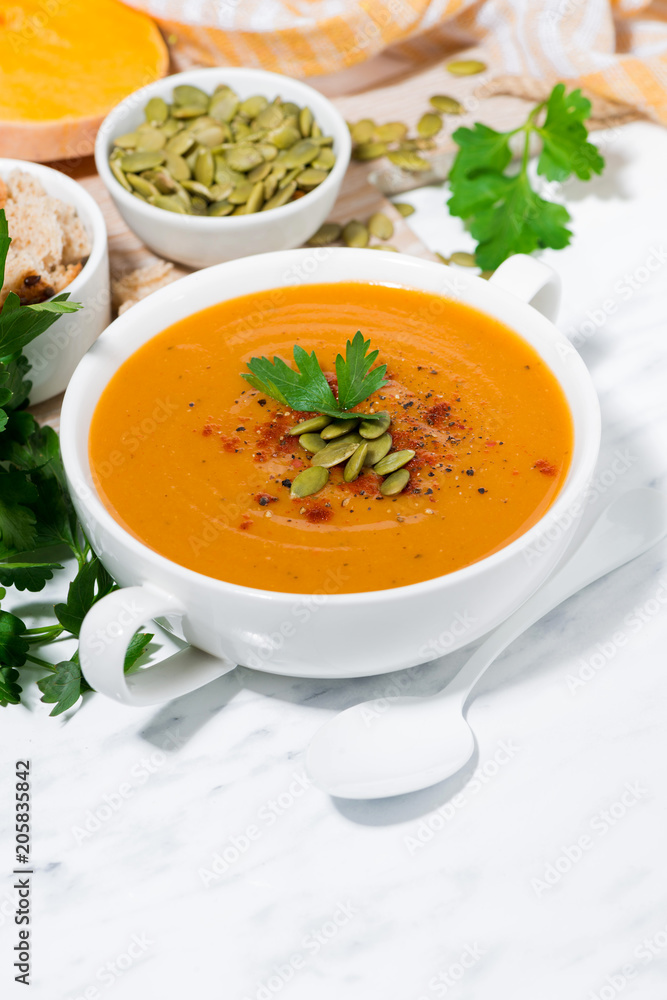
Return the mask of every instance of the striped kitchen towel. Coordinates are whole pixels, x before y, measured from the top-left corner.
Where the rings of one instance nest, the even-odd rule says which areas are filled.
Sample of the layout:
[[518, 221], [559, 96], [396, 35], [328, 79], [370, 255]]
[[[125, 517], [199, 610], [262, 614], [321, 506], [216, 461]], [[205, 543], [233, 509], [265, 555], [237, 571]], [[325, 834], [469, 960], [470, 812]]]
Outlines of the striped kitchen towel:
[[324, 75], [359, 63], [391, 46], [402, 46], [414, 57], [424, 45], [431, 54], [436, 46], [447, 53], [482, 43], [495, 73], [519, 74], [551, 82], [556, 80], [577, 81], [601, 97], [628, 105], [667, 125], [667, 0], [435, 0], [124, 0], [155, 17], [170, 42], [178, 69], [191, 65], [239, 65], [264, 68], [296, 77]]

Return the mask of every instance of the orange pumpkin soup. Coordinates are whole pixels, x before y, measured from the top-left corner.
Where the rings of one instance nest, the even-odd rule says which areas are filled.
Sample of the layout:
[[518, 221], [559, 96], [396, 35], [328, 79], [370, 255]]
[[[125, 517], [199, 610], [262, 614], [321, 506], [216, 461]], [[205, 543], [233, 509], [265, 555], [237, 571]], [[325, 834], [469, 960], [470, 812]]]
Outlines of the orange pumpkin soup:
[[[531, 346], [503, 324], [465, 305], [417, 291], [376, 284], [343, 283], [284, 288], [230, 300], [195, 314], [156, 335], [125, 362], [107, 385], [94, 412], [90, 435], [90, 457], [97, 491], [115, 519], [142, 542], [175, 562], [203, 574], [253, 588], [296, 593], [350, 593], [398, 587], [446, 574], [488, 556], [522, 534], [546, 512], [561, 488], [571, 460], [573, 429], [569, 407], [556, 378]], [[291, 365], [293, 344], [315, 351], [325, 373], [333, 373], [335, 357], [359, 329], [379, 352], [377, 363], [386, 363], [388, 384], [356, 408], [390, 411], [393, 450], [413, 449], [408, 486], [397, 496], [382, 496], [379, 475], [367, 468], [353, 483], [344, 482], [341, 467], [332, 469], [329, 481], [318, 493], [301, 500], [290, 497], [291, 482], [311, 457], [287, 429], [304, 417], [249, 386], [239, 375], [252, 357], [277, 355]]]

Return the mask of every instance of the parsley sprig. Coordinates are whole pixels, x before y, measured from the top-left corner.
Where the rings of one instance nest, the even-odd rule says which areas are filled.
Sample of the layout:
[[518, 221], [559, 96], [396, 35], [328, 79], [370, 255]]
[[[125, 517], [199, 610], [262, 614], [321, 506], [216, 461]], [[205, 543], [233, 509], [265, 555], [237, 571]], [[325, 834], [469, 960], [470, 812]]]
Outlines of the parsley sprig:
[[[250, 373], [242, 373], [242, 377], [254, 388], [296, 411], [313, 411], [335, 418], [349, 417], [349, 411], [385, 385], [386, 364], [371, 369], [379, 354], [378, 350], [369, 351], [370, 340], [366, 341], [359, 330], [352, 340], [347, 341], [345, 358], [338, 354], [335, 364], [337, 383], [337, 399], [323, 372], [314, 350], [310, 355], [299, 345], [294, 346], [293, 355], [296, 368], [291, 368], [282, 358], [274, 357], [272, 362], [264, 356], [252, 358], [247, 364]], [[380, 419], [380, 415], [364, 413], [364, 419]]]
[[[531, 137], [536, 135], [541, 141], [542, 147], [537, 164], [537, 173], [550, 181], [562, 182], [574, 174], [584, 181], [603, 171], [604, 160], [595, 146], [588, 141], [588, 134], [584, 121], [590, 116], [591, 104], [578, 89], [566, 95], [564, 83], [554, 87], [548, 99], [533, 108], [523, 126], [507, 132], [500, 132], [477, 122], [473, 128], [459, 128], [452, 135], [459, 148], [449, 176], [451, 195], [447, 205], [451, 214], [467, 220], [471, 234], [477, 241], [476, 262], [484, 270], [492, 270], [514, 253], [528, 253], [543, 247], [559, 249], [570, 243], [571, 231], [566, 227], [571, 217], [563, 205], [543, 199], [531, 186], [528, 171]], [[524, 135], [523, 150], [519, 171], [507, 173], [512, 157], [511, 138], [517, 135]]]
[[[67, 490], [57, 434], [48, 426], [40, 427], [33, 416], [26, 411], [31, 384], [26, 378], [30, 365], [20, 351], [62, 316], [82, 308], [80, 304], [68, 302], [67, 292], [41, 304], [21, 305], [19, 297], [11, 291], [0, 310], [0, 599], [4, 598], [8, 585], [22, 591], [39, 592], [56, 572], [62, 571], [61, 555], [74, 555], [78, 572], [70, 584], [66, 602], [55, 605], [53, 622], [29, 629], [20, 617], [0, 608], [0, 706], [21, 703], [23, 671], [38, 668], [42, 676], [37, 682], [43, 702], [54, 705], [51, 715], [57, 715], [74, 705], [83, 693], [90, 690], [81, 673], [77, 653], [54, 664], [34, 654], [36, 649], [63, 639], [77, 638], [84, 616], [95, 601], [117, 587], [94, 554], [79, 525]], [[132, 670], [153, 636], [139, 633], [132, 639], [125, 662], [126, 670]], [[2, 288], [10, 239], [4, 210], [0, 210], [0, 284]]]

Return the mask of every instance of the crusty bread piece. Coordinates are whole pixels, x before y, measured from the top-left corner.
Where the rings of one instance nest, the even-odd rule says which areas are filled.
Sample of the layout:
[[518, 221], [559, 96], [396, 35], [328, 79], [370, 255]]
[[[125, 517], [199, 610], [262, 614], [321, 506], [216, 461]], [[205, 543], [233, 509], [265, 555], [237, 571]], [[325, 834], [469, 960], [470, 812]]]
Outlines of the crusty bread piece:
[[112, 306], [117, 309], [119, 315], [148, 295], [179, 277], [174, 271], [174, 265], [166, 261], [160, 260], [152, 264], [141, 267], [112, 280], [111, 284], [112, 294]]
[[0, 207], [4, 207], [12, 240], [7, 257], [4, 282], [0, 294], [0, 306], [11, 291], [15, 291], [23, 303], [38, 302], [62, 291], [80, 271], [90, 251], [89, 240], [75, 209], [46, 194], [40, 182], [33, 175], [16, 169], [0, 183]]

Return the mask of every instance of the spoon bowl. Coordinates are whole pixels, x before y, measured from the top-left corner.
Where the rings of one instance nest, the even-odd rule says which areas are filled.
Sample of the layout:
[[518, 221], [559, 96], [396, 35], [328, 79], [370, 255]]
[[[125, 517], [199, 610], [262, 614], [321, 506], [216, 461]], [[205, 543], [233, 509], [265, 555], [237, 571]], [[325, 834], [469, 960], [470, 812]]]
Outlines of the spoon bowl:
[[476, 683], [501, 652], [524, 631], [567, 598], [652, 547], [667, 533], [667, 507], [665, 495], [653, 489], [636, 489], [617, 498], [601, 514], [574, 553], [521, 608], [490, 634], [451, 682], [435, 696], [386, 699], [358, 704], [332, 718], [314, 737], [307, 752], [306, 766], [313, 783], [333, 796], [357, 799], [388, 797], [426, 788], [455, 774], [471, 757], [476, 742], [463, 713], [465, 704]]

